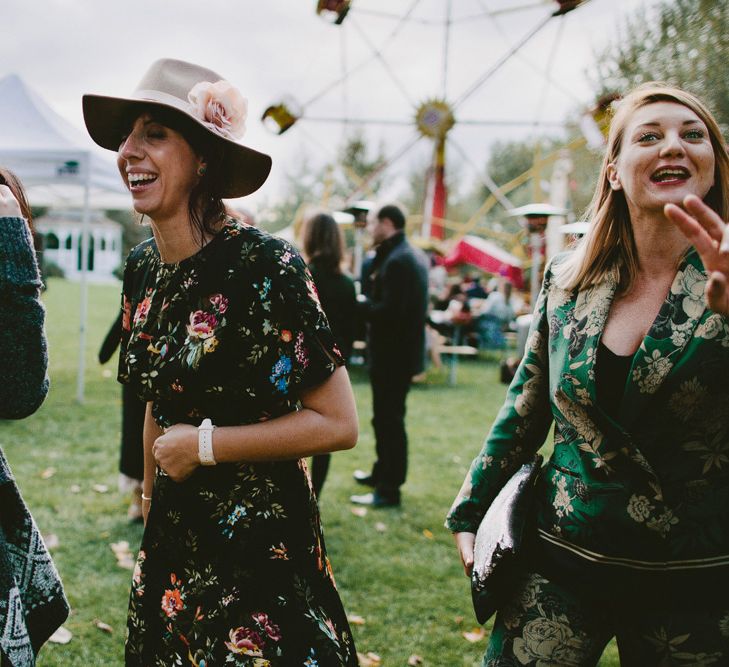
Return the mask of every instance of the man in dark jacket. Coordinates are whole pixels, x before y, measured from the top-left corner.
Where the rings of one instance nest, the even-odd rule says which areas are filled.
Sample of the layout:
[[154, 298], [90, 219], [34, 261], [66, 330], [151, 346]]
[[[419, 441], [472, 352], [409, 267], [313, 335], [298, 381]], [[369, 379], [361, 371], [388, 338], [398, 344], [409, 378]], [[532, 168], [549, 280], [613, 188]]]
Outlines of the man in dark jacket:
[[388, 205], [381, 208], [371, 222], [371, 233], [377, 248], [363, 291], [368, 297], [361, 305], [368, 323], [368, 347], [373, 405], [373, 425], [375, 434], [377, 459], [370, 474], [357, 470], [354, 475], [356, 482], [374, 487], [374, 492], [351, 497], [353, 503], [377, 507], [395, 506], [400, 504], [400, 486], [405, 482], [407, 465], [407, 437], [405, 429], [406, 400], [412, 377], [423, 370], [425, 351], [425, 327], [428, 299], [428, 260], [424, 253], [410, 244], [405, 237], [405, 216], [396, 205]]

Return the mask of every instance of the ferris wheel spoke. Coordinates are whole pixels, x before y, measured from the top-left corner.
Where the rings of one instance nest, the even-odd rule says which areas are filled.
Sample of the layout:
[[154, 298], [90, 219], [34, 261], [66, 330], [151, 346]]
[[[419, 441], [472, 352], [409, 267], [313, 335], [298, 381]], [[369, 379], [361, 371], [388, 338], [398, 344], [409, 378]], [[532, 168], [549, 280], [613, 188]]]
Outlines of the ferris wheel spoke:
[[413, 126], [412, 120], [390, 119], [362, 118], [338, 117], [323, 117], [307, 116], [303, 119], [309, 122], [322, 123], [333, 123], [371, 125], [384, 125]]
[[373, 52], [374, 57], [378, 60], [392, 81], [401, 93], [412, 106], [415, 106], [415, 102], [403, 84], [389, 65], [382, 54], [382, 51], [375, 46], [356, 20], [351, 22], [355, 27], [363, 40], [370, 48]]
[[[379, 51], [375, 49], [375, 53], [373, 53], [354, 66], [314, 95], [307, 101], [303, 105], [304, 109], [312, 104], [343, 83], [350, 77], [358, 71], [375, 60], [378, 56]], [[393, 41], [405, 25], [408, 19], [421, 0], [414, 0], [410, 6], [383, 42], [384, 46]]]
[[[351, 11], [357, 14], [373, 16], [383, 18], [402, 20], [404, 18], [400, 15], [379, 10], [365, 9], [355, 6], [354, 6]], [[441, 22], [437, 20], [418, 17], [407, 16], [404, 20], [414, 23], [418, 23], [426, 25], [440, 25]]]
[[367, 176], [357, 188], [348, 198], [345, 206], [358, 199], [360, 194], [369, 186], [369, 184], [380, 176], [398, 160], [404, 156], [409, 150], [419, 142], [422, 137], [421, 133], [416, 133], [397, 151], [395, 152], [376, 169]]
[[497, 127], [501, 126], [504, 127], [525, 127], [539, 125], [543, 127], [565, 128], [569, 125], [567, 122], [559, 121], [537, 121], [533, 120], [497, 119], [489, 120], [463, 119], [459, 118], [458, 122], [458, 126], [478, 126], [482, 127], [486, 126]]
[[[547, 62], [547, 72], [551, 73], [556, 55], [558, 46], [560, 42], [564, 27], [565, 21], [560, 19], [558, 27]], [[541, 125], [539, 117], [543, 111], [546, 104], [547, 95], [549, 91], [549, 81], [545, 80], [543, 84], [539, 101], [537, 107], [537, 121], [535, 124], [535, 129]]]
[[453, 107], [456, 108], [472, 95], [521, 48], [547, 24], [553, 16], [548, 15], [539, 23], [520, 41], [509, 49], [497, 62], [478, 79], [459, 97]]
[[[584, 102], [569, 88], [556, 79], [551, 76], [551, 74], [536, 64], [522, 53], [515, 53], [514, 57], [531, 68], [548, 81], [557, 89], [576, 103], [580, 105]], [[509, 41], [501, 25], [497, 20], [493, 13], [489, 12], [483, 16], [487, 16], [496, 31], [508, 46]], [[479, 0], [479, 4], [486, 9], [483, 0]]]
[[501, 192], [501, 188], [495, 183], [488, 172], [479, 168], [470, 158], [462, 147], [451, 137], [449, 137], [449, 144], [454, 147], [461, 156], [474, 170], [483, 184], [502, 206], [507, 210], [515, 208], [506, 195]]
[[449, 61], [449, 52], [450, 30], [452, 23], [452, 0], [447, 0], [446, 5], [446, 14], [444, 30], [443, 64], [442, 83], [442, 98], [447, 100], [447, 85]]

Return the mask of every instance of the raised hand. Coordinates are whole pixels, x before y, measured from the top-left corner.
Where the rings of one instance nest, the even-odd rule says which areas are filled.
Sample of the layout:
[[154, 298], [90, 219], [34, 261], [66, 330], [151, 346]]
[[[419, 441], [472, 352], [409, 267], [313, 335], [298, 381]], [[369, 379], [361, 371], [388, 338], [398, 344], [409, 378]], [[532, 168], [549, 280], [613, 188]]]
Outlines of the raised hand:
[[705, 293], [707, 305], [712, 311], [724, 315], [729, 315], [729, 227], [716, 212], [695, 195], [688, 195], [684, 200], [684, 209], [672, 204], [667, 204], [664, 209], [665, 215], [678, 226], [681, 231], [697, 250], [709, 275]]

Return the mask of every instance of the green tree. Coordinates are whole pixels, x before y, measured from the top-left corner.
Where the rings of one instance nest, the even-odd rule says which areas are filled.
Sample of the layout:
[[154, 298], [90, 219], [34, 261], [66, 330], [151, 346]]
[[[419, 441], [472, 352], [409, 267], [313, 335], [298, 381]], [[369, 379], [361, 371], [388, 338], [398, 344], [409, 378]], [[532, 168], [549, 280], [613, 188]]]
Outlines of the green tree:
[[608, 92], [624, 92], [645, 81], [662, 80], [682, 87], [696, 94], [705, 101], [725, 129], [729, 127], [729, 79], [726, 75], [726, 63], [729, 56], [729, 2], [725, 0], [663, 0], [659, 4], [650, 8], [643, 7], [627, 20], [617, 39], [596, 57], [595, 79], [598, 95]]

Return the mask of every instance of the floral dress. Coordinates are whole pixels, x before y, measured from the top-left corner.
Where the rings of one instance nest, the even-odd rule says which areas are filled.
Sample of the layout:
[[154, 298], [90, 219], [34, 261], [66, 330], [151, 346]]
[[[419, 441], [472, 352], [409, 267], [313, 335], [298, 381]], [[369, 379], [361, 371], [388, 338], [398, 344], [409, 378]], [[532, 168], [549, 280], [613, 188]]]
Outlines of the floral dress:
[[[303, 460], [201, 466], [184, 482], [176, 483], [158, 469], [150, 513], [133, 579], [129, 608], [125, 664], [145, 666], [282, 665], [357, 665], [356, 651], [325, 550], [318, 512]], [[207, 416], [218, 426], [252, 424], [295, 411], [302, 390], [322, 383], [343, 362], [320, 306], [311, 277], [298, 253], [289, 244], [228, 218], [220, 232], [199, 252], [177, 264], [163, 264], [153, 239], [143, 243], [131, 252], [125, 271], [123, 294], [124, 353], [120, 360], [120, 381], [133, 384], [142, 398], [153, 403], [152, 415], [162, 428], [179, 422], [197, 425]]]

